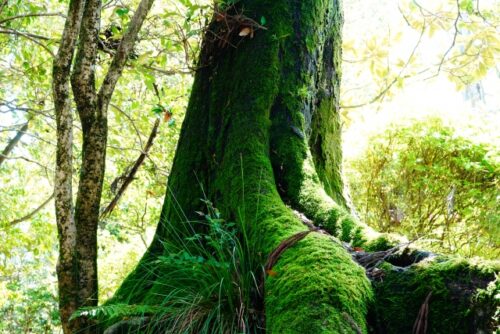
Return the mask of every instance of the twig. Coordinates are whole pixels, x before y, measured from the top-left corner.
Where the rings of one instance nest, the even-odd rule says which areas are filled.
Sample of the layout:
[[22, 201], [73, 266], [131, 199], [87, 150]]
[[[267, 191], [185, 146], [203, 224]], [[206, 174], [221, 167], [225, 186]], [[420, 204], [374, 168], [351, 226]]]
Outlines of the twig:
[[13, 29], [8, 29], [7, 27], [7, 30], [0, 30], [0, 33], [7, 34], [15, 35], [23, 37], [42, 47], [44, 49], [53, 57], [55, 57], [54, 53], [44, 44], [36, 39], [49, 40], [51, 39], [43, 36], [41, 36], [32, 34], [18, 31]]
[[398, 80], [406, 69], [413, 58], [422, 40], [423, 35], [425, 31], [426, 26], [425, 23], [422, 27], [420, 35], [418, 40], [413, 49], [406, 62], [399, 72], [397, 76], [382, 90], [373, 98], [367, 102], [355, 105], [345, 106], [341, 104], [340, 108], [347, 109], [359, 108], [364, 106], [369, 105], [377, 101], [385, 95], [392, 87]]
[[156, 119], [152, 130], [145, 147], [144, 147], [143, 151], [133, 165], [120, 188], [113, 199], [102, 212], [100, 216], [101, 219], [107, 216], [112, 212], [115, 207], [125, 191], [134, 179], [135, 175], [147, 156], [153, 144], [155, 138], [158, 132], [158, 128], [160, 123], [160, 119]]
[[29, 13], [27, 14], [22, 14], [9, 17], [2, 20], [0, 20], [0, 24], [4, 24], [5, 23], [19, 18], [34, 17], [40, 17], [59, 16], [65, 18], [66, 16], [61, 13]]
[[109, 105], [118, 111], [128, 119], [135, 131], [139, 141], [139, 142], [142, 148], [143, 146], [143, 144], [141, 136], [139, 131], [130, 115], [129, 115], [115, 104], [111, 104]]
[[357, 334], [361, 334], [363, 333], [360, 327], [359, 326], [349, 314], [345, 312], [342, 313], [342, 314], [344, 318], [348, 321], [352, 328], [356, 333]]
[[8, 223], [10, 227], [14, 226], [18, 224], [31, 218], [44, 208], [54, 197], [54, 193], [52, 193], [49, 198], [48, 198], [41, 204], [31, 212], [24, 216], [20, 218], [14, 220]]
[[428, 321], [429, 301], [432, 294], [432, 290], [427, 296], [424, 301], [424, 302], [421, 306], [416, 320], [413, 327], [412, 334], [425, 334], [427, 333]]
[[183, 75], [187, 75], [192, 74], [192, 71], [190, 70], [180, 70], [182, 69], [177, 70], [173, 69], [174, 70], [167, 70], [152, 66], [147, 65], [143, 65], [144, 68], [160, 73], [164, 75], [168, 75], [168, 76], [180, 74]]
[[0, 158], [2, 158], [2, 157], [9, 160], [24, 160], [28, 162], [33, 163], [43, 168], [43, 169], [48, 170], [52, 172], [54, 171], [53, 169], [46, 166], [34, 160], [27, 158], [23, 156], [13, 156], [11, 157], [0, 154]]
[[308, 230], [306, 231], [299, 232], [284, 240], [274, 249], [268, 257], [265, 267], [266, 272], [271, 271], [274, 266], [277, 262], [280, 257], [284, 252], [286, 250], [294, 245], [299, 241], [305, 238], [309, 233], [313, 232], [313, 230]]
[[28, 128], [29, 124], [29, 119], [17, 132], [16, 134], [9, 142], [2, 152], [0, 156], [0, 167], [14, 148], [17, 145]]
[[456, 0], [457, 10], [457, 15], [454, 21], [454, 32], [452, 42], [448, 49], [446, 51], [443, 55], [440, 62], [436, 73], [432, 76], [428, 78], [428, 79], [432, 78], [436, 76], [440, 73], [442, 67], [449, 53], [453, 48], [455, 45], [458, 34], [459, 33], [458, 22], [461, 17], [460, 7], [459, 0]]
[[4, 7], [8, 4], [9, 0], [4, 0], [0, 5], [0, 13], [3, 11]]
[[[357, 263], [364, 267], [368, 273], [375, 268], [389, 257], [393, 255], [399, 251], [402, 247], [407, 247], [411, 244], [417, 240], [413, 240], [408, 242], [397, 245], [385, 251], [372, 252], [366, 253], [364, 252], [354, 253], [354, 256], [353, 256]], [[348, 246], [347, 250], [351, 253], [354, 252]]]

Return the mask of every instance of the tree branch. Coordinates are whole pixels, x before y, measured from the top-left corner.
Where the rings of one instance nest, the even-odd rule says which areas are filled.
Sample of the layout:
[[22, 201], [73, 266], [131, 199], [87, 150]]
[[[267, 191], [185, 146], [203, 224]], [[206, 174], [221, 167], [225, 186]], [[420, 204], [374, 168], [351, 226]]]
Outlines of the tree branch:
[[154, 0], [141, 0], [141, 1], [137, 8], [126, 32], [122, 39], [114, 56], [102, 85], [98, 94], [98, 110], [102, 115], [106, 115], [107, 110], [109, 103], [117, 82], [121, 75], [129, 55], [133, 48], [137, 38], [137, 36], [148, 13], [153, 4]]
[[48, 37], [23, 31], [19, 31], [12, 28], [0, 26], [0, 28], [5, 29], [7, 30], [1, 30], [0, 32], [6, 34], [10, 34], [17, 35], [25, 37], [29, 37], [45, 41], [51, 41], [52, 39]]
[[28, 129], [30, 119], [17, 131], [16, 135], [15, 135], [9, 142], [2, 152], [0, 156], [0, 167], [14, 148], [19, 142], [27, 129]]
[[113, 199], [101, 213], [101, 219], [107, 216], [111, 213], [129, 185], [130, 185], [133, 180], [135, 175], [147, 156], [153, 144], [154, 140], [157, 135], [160, 122], [157, 118], [156, 120], [145, 147], [144, 147], [143, 151], [133, 165], [120, 188]]
[[22, 14], [10, 17], [0, 20], [0, 24], [3, 24], [10, 21], [21, 18], [32, 17], [42, 17], [59, 16], [65, 18], [65, 16], [61, 13], [30, 13], [26, 14]]
[[111, 105], [112, 107], [118, 111], [128, 119], [135, 131], [141, 147], [143, 147], [143, 144], [142, 140], [141, 135], [134, 121], [131, 117], [130, 115], [129, 115], [123, 110], [116, 105], [112, 104]]
[[385, 88], [380, 91], [377, 95], [367, 102], [355, 105], [345, 106], [341, 105], [340, 107], [344, 109], [348, 109], [359, 108], [364, 106], [369, 105], [377, 101], [385, 95], [392, 87], [398, 80], [399, 78], [403, 77], [403, 73], [406, 69], [413, 58], [422, 40], [423, 35], [425, 31], [426, 26], [425, 23], [422, 27], [420, 35], [418, 40], [413, 49], [406, 62], [398, 74]]
[[169, 76], [174, 75], [180, 74], [183, 75], [188, 75], [193, 73], [195, 71], [193, 70], [177, 69], [167, 70], [152, 66], [147, 65], [143, 65], [143, 67], [152, 71], [158, 72], [158, 73]]
[[446, 59], [446, 58], [453, 48], [455, 46], [457, 37], [459, 32], [458, 23], [459, 19], [461, 18], [460, 5], [459, 0], [456, 0], [457, 12], [457, 14], [453, 24], [454, 30], [453, 38], [450, 46], [449, 47], [443, 55], [440, 62], [438, 66], [437, 72], [431, 77], [427, 79], [429, 79], [438, 75], [441, 71], [441, 69]]
[[74, 69], [71, 78], [71, 84], [75, 101], [77, 106], [77, 110], [84, 130], [89, 127], [95, 119], [96, 100], [95, 77], [95, 66], [98, 47], [100, 24], [101, 4], [101, 0], [86, 0], [84, 9], [79, 37], [79, 44], [76, 55]]
[[36, 39], [50, 40], [50, 39], [43, 36], [35, 35], [28, 33], [23, 32], [12, 29], [7, 28], [7, 30], [0, 30], [0, 34], [7, 34], [20, 36], [25, 38], [40, 46], [44, 49], [53, 57], [55, 56], [51, 49], [50, 48], [41, 42]]
[[0, 5], [0, 13], [3, 11], [4, 7], [8, 4], [8, 0], [4, 0]]
[[5, 156], [2, 154], [0, 154], [0, 158], [3, 158], [9, 160], [23, 160], [37, 165], [41, 167], [46, 170], [48, 170], [52, 172], [54, 172], [54, 170], [44, 165], [39, 162], [23, 156]]
[[31, 218], [44, 208], [54, 197], [54, 193], [52, 193], [49, 198], [48, 198], [41, 204], [31, 212], [24, 216], [20, 218], [14, 220], [8, 223], [9, 226], [12, 227]]

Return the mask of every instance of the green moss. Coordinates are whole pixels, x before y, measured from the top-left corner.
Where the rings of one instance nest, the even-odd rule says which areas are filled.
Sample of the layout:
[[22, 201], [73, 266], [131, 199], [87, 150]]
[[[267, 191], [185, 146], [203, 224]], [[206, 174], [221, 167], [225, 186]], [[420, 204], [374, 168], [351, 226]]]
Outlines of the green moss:
[[274, 320], [268, 322], [268, 330], [272, 333], [356, 333], [347, 318], [352, 319], [366, 333], [365, 318], [369, 301], [371, 297], [371, 288], [362, 268], [355, 264], [339, 244], [326, 236], [318, 234], [310, 234], [307, 238], [285, 252], [280, 260], [273, 270], [277, 276], [267, 278], [266, 287], [266, 315]]
[[[375, 299], [372, 324], [376, 333], [410, 333], [419, 313], [419, 310], [427, 295], [431, 293], [428, 316], [428, 333], [453, 333], [490, 332], [493, 325], [491, 319], [495, 309], [499, 306], [498, 302], [489, 297], [482, 299], [476, 297], [478, 288], [485, 288], [494, 278], [498, 265], [475, 264], [462, 259], [452, 259], [438, 258], [431, 261], [423, 261], [410, 267], [403, 269], [384, 264], [385, 275], [382, 281], [374, 284], [375, 290]], [[497, 285], [496, 293], [500, 292]]]
[[392, 234], [386, 233], [382, 233], [377, 237], [364, 244], [363, 247], [367, 252], [371, 252], [384, 251], [394, 247], [399, 244], [403, 243], [405, 240], [400, 236]]

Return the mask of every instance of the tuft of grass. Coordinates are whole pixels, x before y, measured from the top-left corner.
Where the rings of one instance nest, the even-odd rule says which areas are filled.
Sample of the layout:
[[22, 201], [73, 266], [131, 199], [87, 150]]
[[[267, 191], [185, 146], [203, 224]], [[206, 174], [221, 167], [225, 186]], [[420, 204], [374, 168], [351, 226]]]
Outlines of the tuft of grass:
[[127, 331], [133, 333], [264, 333], [263, 288], [264, 267], [262, 259], [253, 252], [245, 224], [225, 221], [210, 201], [205, 200], [207, 212], [197, 212], [201, 217], [201, 221], [185, 223], [185, 229], [170, 227], [170, 239], [161, 241], [165, 250], [164, 254], [149, 262], [151, 276], [148, 278], [154, 283], [143, 305], [115, 304], [104, 305], [92, 308], [81, 308], [73, 317], [83, 316], [95, 319], [102, 323], [115, 323], [133, 318], [144, 319], [137, 328]]

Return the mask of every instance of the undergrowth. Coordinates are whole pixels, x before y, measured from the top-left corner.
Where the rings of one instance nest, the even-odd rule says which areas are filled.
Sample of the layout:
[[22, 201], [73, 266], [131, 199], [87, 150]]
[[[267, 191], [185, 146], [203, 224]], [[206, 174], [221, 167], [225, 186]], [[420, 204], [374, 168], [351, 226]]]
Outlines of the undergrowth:
[[195, 222], [186, 222], [185, 229], [171, 227], [170, 239], [162, 241], [165, 251], [163, 255], [150, 262], [151, 279], [154, 283], [149, 296], [142, 305], [118, 304], [107, 304], [96, 307], [78, 309], [72, 317], [86, 317], [94, 319], [102, 324], [123, 323], [126, 328], [134, 319], [135, 327], [126, 329], [128, 333], [258, 333], [264, 332], [263, 291], [263, 283], [264, 271], [261, 258], [250, 249], [250, 242], [244, 222], [236, 223], [225, 221], [211, 202], [204, 200], [208, 212], [198, 212], [202, 219]]

